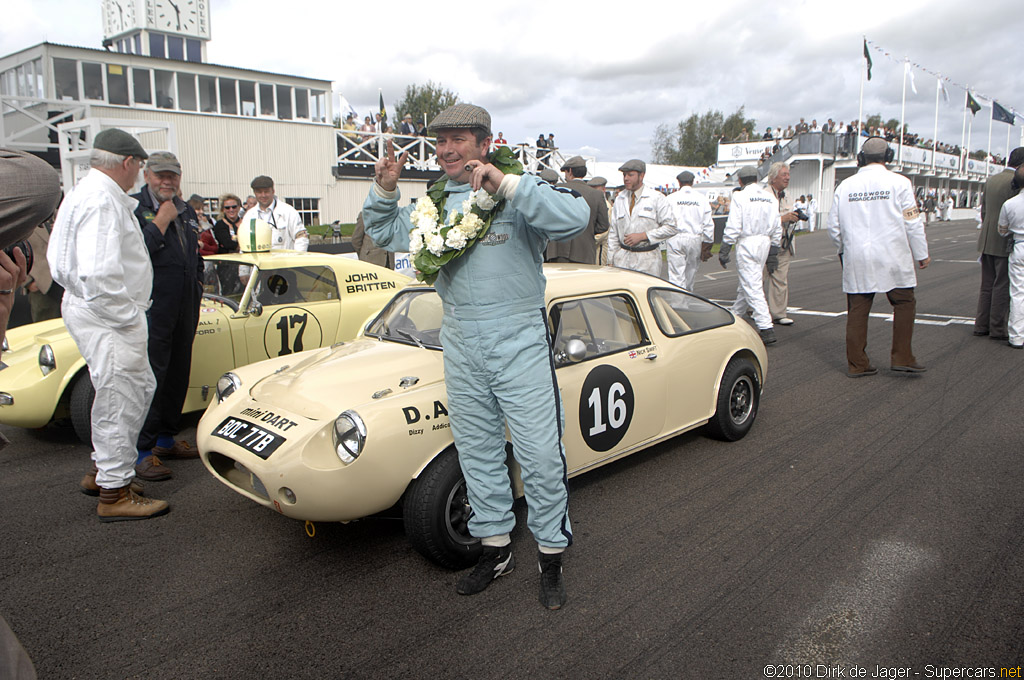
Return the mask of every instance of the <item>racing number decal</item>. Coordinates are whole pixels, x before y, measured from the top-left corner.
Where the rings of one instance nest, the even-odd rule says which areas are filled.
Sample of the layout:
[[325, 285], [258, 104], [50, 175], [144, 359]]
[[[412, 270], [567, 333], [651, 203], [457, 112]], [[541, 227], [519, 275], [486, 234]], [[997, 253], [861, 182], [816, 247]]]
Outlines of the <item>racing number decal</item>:
[[634, 409], [634, 392], [626, 375], [616, 367], [608, 365], [596, 366], [588, 375], [581, 391], [579, 407], [579, 421], [581, 433], [584, 440], [591, 449], [597, 451], [609, 451], [621, 441], [629, 427]]
[[292, 353], [322, 346], [323, 339], [321, 326], [316, 316], [308, 310], [298, 307], [285, 307], [274, 312], [267, 321], [264, 334], [265, 349], [268, 357], [284, 356]]

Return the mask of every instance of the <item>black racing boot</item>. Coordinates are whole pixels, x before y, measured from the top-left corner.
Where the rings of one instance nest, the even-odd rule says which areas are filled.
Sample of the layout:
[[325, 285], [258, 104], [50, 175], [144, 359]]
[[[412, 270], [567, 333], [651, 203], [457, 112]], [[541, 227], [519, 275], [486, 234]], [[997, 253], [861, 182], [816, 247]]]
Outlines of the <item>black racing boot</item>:
[[463, 575], [459, 580], [457, 586], [457, 592], [462, 595], [473, 595], [481, 592], [487, 588], [493, 580], [501, 576], [511, 573], [515, 566], [515, 561], [511, 551], [511, 544], [502, 547], [484, 546], [478, 562], [471, 572]]
[[774, 344], [777, 340], [776, 336], [772, 327], [765, 329], [759, 329], [759, 334], [761, 338], [764, 345]]
[[540, 583], [540, 603], [549, 609], [556, 610], [566, 603], [567, 596], [562, 575], [562, 553], [550, 554], [538, 552], [538, 566], [541, 574]]

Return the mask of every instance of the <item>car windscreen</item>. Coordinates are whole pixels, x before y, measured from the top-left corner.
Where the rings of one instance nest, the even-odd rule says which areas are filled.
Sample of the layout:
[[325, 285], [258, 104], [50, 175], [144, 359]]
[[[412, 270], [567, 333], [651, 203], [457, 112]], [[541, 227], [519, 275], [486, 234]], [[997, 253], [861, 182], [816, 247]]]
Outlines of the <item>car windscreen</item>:
[[203, 294], [225, 303], [237, 311], [242, 296], [253, 269], [252, 265], [231, 261], [219, 261], [210, 259], [205, 261]]
[[366, 335], [384, 340], [399, 342], [432, 349], [441, 349], [440, 331], [443, 312], [440, 298], [433, 289], [413, 289], [404, 291], [395, 296], [391, 301], [369, 326]]

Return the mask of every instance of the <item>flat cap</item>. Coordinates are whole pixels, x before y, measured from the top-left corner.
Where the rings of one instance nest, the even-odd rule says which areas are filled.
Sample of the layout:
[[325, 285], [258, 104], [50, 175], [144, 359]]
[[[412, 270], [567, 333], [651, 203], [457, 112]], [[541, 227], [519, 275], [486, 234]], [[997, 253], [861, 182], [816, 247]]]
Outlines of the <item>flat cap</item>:
[[756, 180], [758, 175], [757, 167], [750, 165], [739, 167], [735, 174], [737, 178], [741, 180], [745, 179], [749, 180], [751, 179]]
[[[27, 152], [2, 147], [0, 151], [0, 249], [26, 238], [55, 211], [61, 194], [60, 177], [56, 170], [46, 162]], [[45, 255], [37, 255], [42, 256], [45, 263]]]
[[570, 158], [559, 168], [563, 171], [576, 168], [586, 168], [586, 160], [581, 156], [577, 155]]
[[253, 179], [250, 185], [253, 190], [274, 188], [274, 182], [269, 176], [261, 175]]
[[544, 168], [539, 174], [540, 178], [545, 181], [551, 184], [556, 184], [561, 179], [557, 172], [549, 168]]
[[637, 159], [630, 159], [617, 169], [621, 172], [634, 171], [642, 173], [646, 173], [646, 165], [644, 161]]
[[428, 131], [433, 132], [442, 129], [483, 128], [489, 135], [491, 131], [491, 118], [488, 112], [481, 107], [466, 103], [459, 103], [445, 109], [432, 120], [428, 126]]
[[95, 137], [93, 143], [93, 148], [124, 156], [132, 156], [145, 159], [149, 156], [136, 138], [120, 129], [110, 128], [99, 132]]
[[862, 146], [862, 150], [865, 155], [872, 156], [884, 156], [887, 148], [888, 148], [888, 144], [882, 137], [873, 137], [866, 140]]
[[153, 173], [169, 171], [181, 175], [182, 173], [181, 166], [177, 158], [173, 153], [166, 151], [158, 151], [150, 155], [146, 165], [146, 169]]
[[587, 182], [588, 185], [594, 187], [602, 187], [607, 185], [607, 179], [603, 177], [599, 176], [595, 176]]
[[695, 175], [691, 172], [687, 171], [683, 171], [676, 176], [677, 181], [681, 185], [693, 183], [695, 179]]

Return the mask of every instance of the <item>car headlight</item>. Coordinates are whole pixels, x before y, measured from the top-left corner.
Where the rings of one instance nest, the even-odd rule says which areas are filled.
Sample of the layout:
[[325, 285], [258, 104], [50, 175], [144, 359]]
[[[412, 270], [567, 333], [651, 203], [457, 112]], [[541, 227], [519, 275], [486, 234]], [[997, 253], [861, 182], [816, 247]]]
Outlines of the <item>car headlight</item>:
[[0, 351], [5, 352], [9, 352], [10, 348], [7, 338], [5, 336], [0, 344]]
[[236, 391], [241, 388], [241, 381], [237, 375], [231, 372], [227, 372], [219, 378], [216, 387], [216, 391], [218, 403], [222, 402], [228, 397]]
[[38, 357], [39, 365], [44, 376], [46, 376], [56, 368], [56, 363], [54, 354], [51, 347], [45, 344], [40, 349]]
[[364, 423], [355, 411], [345, 411], [336, 418], [334, 425], [334, 443], [337, 455], [346, 464], [352, 463], [361, 453], [366, 437], [366, 428]]

